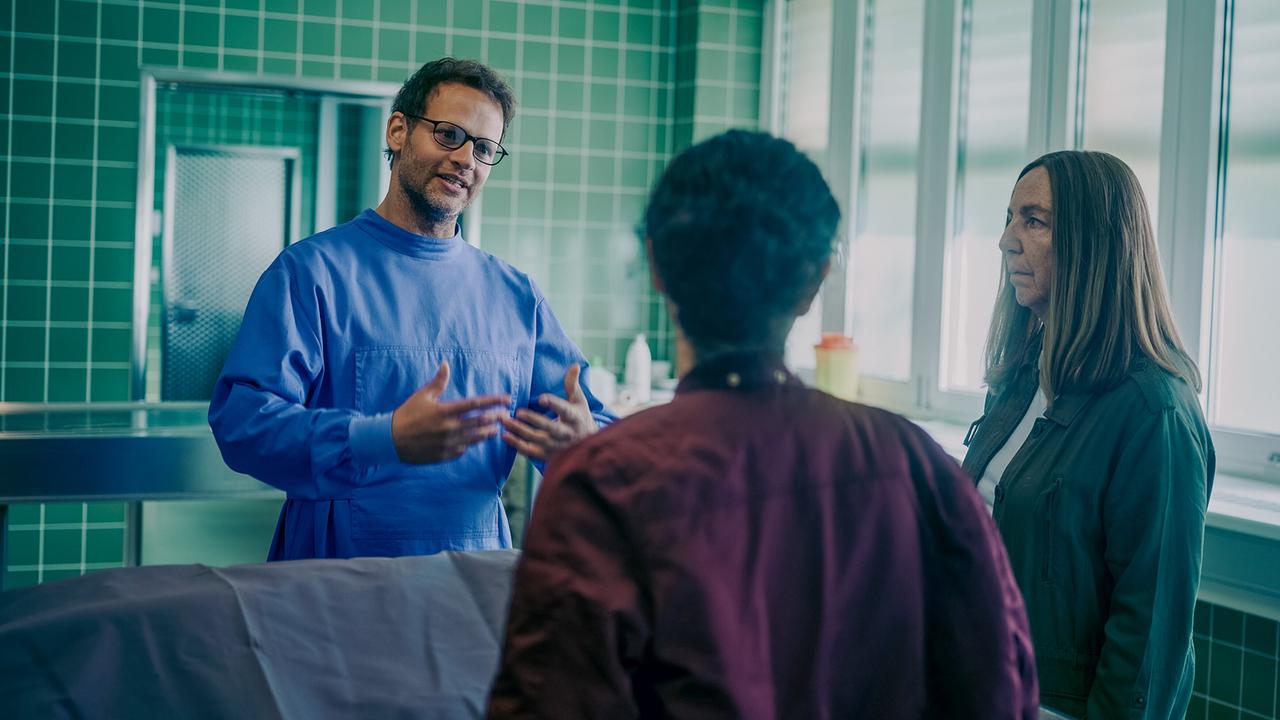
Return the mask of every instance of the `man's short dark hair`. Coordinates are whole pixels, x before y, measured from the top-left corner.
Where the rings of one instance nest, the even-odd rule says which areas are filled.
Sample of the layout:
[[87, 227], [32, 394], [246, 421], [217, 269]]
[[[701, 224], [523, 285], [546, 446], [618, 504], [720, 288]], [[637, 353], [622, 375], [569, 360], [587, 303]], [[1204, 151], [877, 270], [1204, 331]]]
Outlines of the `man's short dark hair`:
[[817, 289], [834, 248], [840, 210], [817, 166], [789, 142], [764, 133], [732, 130], [688, 148], [670, 163], [652, 192], [641, 228], [650, 245], [650, 258], [665, 293], [675, 305], [679, 325], [699, 356], [737, 350], [780, 351], [796, 313]]
[[[512, 89], [494, 70], [477, 61], [444, 57], [425, 64], [404, 83], [393, 101], [391, 111], [405, 113], [407, 123], [411, 126], [415, 120], [408, 114], [419, 115], [424, 113], [428, 101], [438, 86], [445, 83], [458, 83], [486, 93], [500, 106], [503, 118], [503, 133], [504, 137], [514, 113], [516, 102]], [[393, 160], [393, 151], [387, 146], [383, 153], [389, 161]]]

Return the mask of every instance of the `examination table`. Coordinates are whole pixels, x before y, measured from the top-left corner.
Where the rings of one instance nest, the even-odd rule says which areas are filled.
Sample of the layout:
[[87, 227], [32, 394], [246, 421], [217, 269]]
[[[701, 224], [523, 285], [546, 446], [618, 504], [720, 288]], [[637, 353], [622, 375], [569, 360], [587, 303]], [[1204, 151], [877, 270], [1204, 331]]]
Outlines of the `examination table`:
[[312, 560], [216, 568], [199, 565], [150, 566], [101, 571], [78, 578], [0, 593], [0, 718], [480, 718], [497, 665], [517, 551], [495, 551], [388, 559]]

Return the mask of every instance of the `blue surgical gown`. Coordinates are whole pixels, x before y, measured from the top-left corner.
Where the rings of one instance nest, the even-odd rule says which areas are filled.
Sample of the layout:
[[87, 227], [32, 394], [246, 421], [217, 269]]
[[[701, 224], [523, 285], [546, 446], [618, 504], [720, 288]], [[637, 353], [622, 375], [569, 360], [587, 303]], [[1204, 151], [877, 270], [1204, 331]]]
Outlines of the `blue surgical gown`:
[[[262, 275], [250, 299], [240, 331], [214, 389], [209, 412], [210, 423], [227, 465], [287, 492], [268, 559], [421, 555], [448, 550], [479, 550], [511, 547], [511, 536], [500, 494], [516, 453], [497, 436], [474, 446], [454, 461], [411, 466], [398, 460], [391, 434], [392, 411], [434, 376], [443, 360], [449, 362], [450, 376], [442, 401], [494, 394], [510, 395], [512, 411], [522, 406], [545, 410], [535, 402], [543, 392], [564, 396], [563, 379], [569, 363], [586, 363], [528, 275], [466, 243], [459, 233], [446, 240], [412, 234], [367, 209], [358, 218], [288, 247]], [[603, 426], [614, 418], [585, 387], [596, 421]]]

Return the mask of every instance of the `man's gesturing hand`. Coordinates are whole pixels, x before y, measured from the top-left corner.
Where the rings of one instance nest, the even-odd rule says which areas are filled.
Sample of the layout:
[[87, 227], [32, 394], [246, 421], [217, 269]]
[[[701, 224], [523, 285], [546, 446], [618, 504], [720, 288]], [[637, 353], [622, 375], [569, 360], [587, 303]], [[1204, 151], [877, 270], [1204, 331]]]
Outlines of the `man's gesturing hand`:
[[437, 463], [455, 459], [464, 453], [466, 449], [497, 434], [499, 420], [506, 415], [505, 409], [510, 397], [503, 395], [493, 395], [440, 403], [439, 398], [448, 384], [449, 370], [447, 362], [442, 361], [439, 370], [433, 379], [415, 393], [394, 411], [392, 419], [392, 435], [396, 450], [402, 462], [413, 464]]
[[538, 403], [556, 413], [555, 420], [525, 408], [518, 409], [515, 419], [504, 415], [502, 422], [507, 431], [503, 436], [503, 440], [528, 457], [544, 461], [566, 447], [596, 432], [598, 428], [579, 382], [580, 366], [576, 363], [569, 366], [564, 379], [567, 400], [550, 394], [545, 394], [538, 398]]

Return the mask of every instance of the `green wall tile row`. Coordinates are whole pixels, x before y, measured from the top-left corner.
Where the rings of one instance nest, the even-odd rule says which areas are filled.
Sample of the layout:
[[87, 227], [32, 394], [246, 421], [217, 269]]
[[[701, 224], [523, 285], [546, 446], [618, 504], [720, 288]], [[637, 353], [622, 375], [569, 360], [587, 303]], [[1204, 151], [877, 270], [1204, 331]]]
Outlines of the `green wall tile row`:
[[22, 587], [80, 575], [92, 570], [119, 567], [123, 564], [125, 537], [125, 506], [120, 503], [60, 503], [11, 506], [9, 516], [8, 564], [4, 588]]
[[1276, 690], [1280, 687], [1280, 631], [1275, 621], [1202, 601], [1196, 604], [1193, 633], [1196, 661], [1192, 700], [1186, 717], [1190, 720], [1215, 720], [1222, 718], [1249, 720], [1275, 719], [1280, 713]]
[[[4, 244], [0, 264], [0, 401], [107, 401], [128, 399], [140, 71], [143, 66], [255, 76], [399, 83], [424, 61], [446, 54], [482, 59], [502, 72], [516, 89], [520, 105], [506, 142], [514, 155], [493, 172], [480, 212], [481, 246], [527, 270], [543, 288], [568, 330], [589, 355], [618, 370], [633, 333], [649, 332], [657, 358], [672, 356], [672, 325], [652, 289], [635, 230], [649, 188], [671, 155], [691, 140], [733, 125], [756, 126], [762, 0], [585, 2], [580, 0], [237, 0], [0, 0], [0, 191], [4, 196]], [[37, 548], [36, 562], [18, 566], [10, 582], [37, 582], [110, 564], [124, 557], [107, 526], [75, 521], [42, 525], [38, 518], [56, 505], [32, 506], [37, 520], [15, 524], [11, 536]], [[193, 136], [218, 137], [204, 114], [219, 108], [201, 106], [181, 115]], [[243, 107], [232, 113], [242, 123], [223, 137], [242, 136], [260, 115]], [[83, 514], [100, 506], [73, 504]]]

